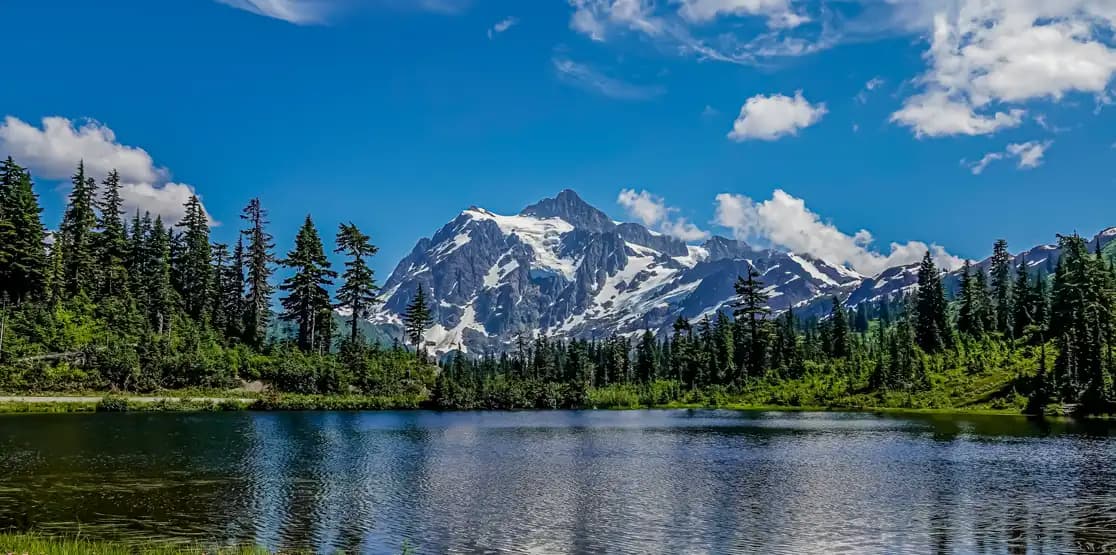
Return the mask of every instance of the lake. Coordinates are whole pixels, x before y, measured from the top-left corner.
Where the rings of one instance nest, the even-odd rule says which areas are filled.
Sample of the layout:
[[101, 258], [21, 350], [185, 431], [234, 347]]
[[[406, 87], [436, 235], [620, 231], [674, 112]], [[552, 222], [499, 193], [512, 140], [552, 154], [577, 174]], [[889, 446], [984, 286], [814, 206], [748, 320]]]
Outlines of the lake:
[[1109, 422], [1039, 422], [1004, 416], [678, 411], [251, 413], [13, 415], [0, 417], [0, 527], [62, 532], [127, 541], [253, 542], [272, 548], [398, 553], [405, 540], [419, 553], [1043, 553], [1116, 551], [1116, 424]]

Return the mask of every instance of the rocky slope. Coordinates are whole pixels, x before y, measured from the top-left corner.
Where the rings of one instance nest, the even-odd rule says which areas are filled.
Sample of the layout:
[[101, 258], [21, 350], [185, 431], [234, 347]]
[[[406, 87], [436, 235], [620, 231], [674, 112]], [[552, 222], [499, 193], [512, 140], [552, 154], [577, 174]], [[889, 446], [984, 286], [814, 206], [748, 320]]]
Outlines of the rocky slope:
[[[431, 351], [441, 353], [459, 348], [472, 353], [495, 353], [509, 347], [519, 335], [547, 334], [566, 337], [597, 338], [616, 333], [634, 333], [647, 329], [665, 333], [679, 315], [692, 321], [729, 307], [735, 279], [753, 265], [761, 275], [776, 313], [791, 307], [817, 315], [829, 309], [828, 297], [836, 295], [850, 306], [909, 291], [916, 281], [917, 266], [894, 267], [874, 276], [863, 276], [847, 268], [803, 255], [753, 247], [737, 240], [714, 236], [701, 245], [691, 245], [633, 223], [616, 223], [568, 189], [508, 217], [472, 206], [428, 238], [422, 239], [400, 263], [384, 285], [384, 302], [371, 323], [389, 332], [400, 325], [400, 316], [420, 285], [429, 293], [436, 326], [427, 334]], [[1019, 255], [1037, 269], [1052, 270], [1058, 249], [1042, 245]], [[1116, 235], [1110, 229], [1099, 236], [1105, 244]], [[947, 286], [957, 282], [955, 273], [947, 279]]]

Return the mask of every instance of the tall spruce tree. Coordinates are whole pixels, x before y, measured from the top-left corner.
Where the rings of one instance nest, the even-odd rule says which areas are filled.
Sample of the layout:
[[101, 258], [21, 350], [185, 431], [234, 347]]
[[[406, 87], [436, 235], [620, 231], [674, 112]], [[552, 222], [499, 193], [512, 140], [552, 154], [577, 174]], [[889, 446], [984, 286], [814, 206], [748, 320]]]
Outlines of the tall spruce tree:
[[994, 309], [994, 330], [1007, 337], [1011, 337], [1013, 330], [1011, 319], [1012, 315], [1012, 257], [1008, 251], [1008, 246], [1006, 240], [1000, 239], [995, 242], [991, 259], [990, 270], [992, 297]]
[[347, 309], [350, 315], [349, 341], [354, 344], [360, 342], [359, 322], [369, 316], [372, 307], [379, 302], [377, 295], [379, 289], [375, 281], [374, 273], [367, 261], [379, 251], [372, 243], [369, 236], [363, 233], [352, 223], [340, 225], [336, 239], [337, 247], [335, 252], [346, 256], [345, 269], [341, 277], [343, 281], [337, 292], [337, 307]]
[[746, 278], [738, 276], [734, 286], [736, 297], [734, 304], [734, 317], [743, 323], [747, 331], [748, 342], [745, 361], [745, 370], [747, 375], [758, 376], [763, 374], [766, 351], [766, 342], [763, 336], [764, 321], [771, 311], [768, 305], [768, 295], [764, 290], [763, 284], [757, 279], [760, 275], [753, 266], [749, 266]]
[[327, 289], [336, 273], [332, 271], [317, 230], [308, 214], [296, 237], [294, 247], [282, 264], [295, 272], [281, 284], [280, 289], [288, 293], [281, 301], [284, 311], [281, 318], [297, 324], [297, 345], [303, 352], [313, 352], [320, 349], [322, 342], [320, 333], [323, 326], [328, 326], [332, 307], [329, 293]]
[[80, 162], [77, 170], [72, 179], [72, 187], [62, 222], [60, 226], [58, 239], [61, 247], [62, 287], [66, 294], [73, 296], [83, 293], [93, 293], [96, 259], [95, 229], [97, 222], [96, 213], [94, 208], [96, 187], [94, 179], [85, 175], [84, 162]]
[[273, 250], [274, 246], [272, 236], [265, 230], [268, 223], [266, 210], [262, 208], [259, 198], [253, 198], [240, 216], [249, 225], [242, 233], [248, 240], [245, 265], [246, 275], [245, 289], [244, 330], [243, 341], [250, 346], [258, 349], [264, 345], [271, 314], [270, 302], [273, 289], [269, 281], [271, 276], [274, 259]]
[[221, 280], [222, 285], [219, 302], [223, 305], [228, 317], [223, 333], [230, 340], [243, 341], [244, 335], [245, 309], [246, 305], [244, 296], [245, 284], [245, 266], [246, 254], [243, 239], [241, 235], [233, 249], [229, 265]]
[[125, 295], [130, 287], [127, 266], [129, 246], [127, 233], [123, 219], [123, 200], [121, 196], [121, 185], [118, 172], [114, 169], [106, 177], [102, 183], [102, 192], [98, 207], [100, 214], [98, 224], [100, 231], [97, 240], [99, 291], [102, 297], [111, 298], [119, 298]]
[[209, 219], [197, 195], [192, 195], [184, 204], [185, 212], [183, 219], [176, 225], [183, 230], [179, 250], [178, 279], [184, 310], [191, 318], [200, 321], [206, 316], [213, 290], [212, 275], [212, 249], [209, 239]]
[[839, 299], [835, 296], [831, 298], [832, 307], [829, 320], [830, 338], [830, 345], [829, 354], [834, 358], [844, 358], [848, 356], [850, 352], [849, 327], [848, 325], [847, 314]]
[[928, 250], [919, 268], [918, 275], [918, 287], [916, 299], [914, 330], [915, 342], [927, 353], [936, 353], [951, 345], [952, 341], [948, 320], [947, 307], [941, 275]]
[[416, 347], [416, 352], [420, 357], [424, 356], [425, 350], [424, 338], [426, 331], [433, 323], [433, 318], [429, 307], [427, 303], [426, 294], [423, 287], [419, 285], [413, 298], [406, 308], [402, 316], [405, 337]]
[[146, 295], [148, 302], [148, 316], [150, 324], [156, 333], [162, 334], [170, 331], [176, 311], [177, 301], [177, 294], [173, 286], [171, 275], [171, 231], [163, 224], [161, 216], [157, 216], [152, 226], [144, 251], [148, 259], [145, 264], [147, 274], [145, 278]]
[[959, 332], [973, 338], [983, 337], [984, 332], [984, 318], [982, 312], [982, 296], [978, 289], [978, 285], [973, 275], [970, 262], [966, 260], [963, 267], [960, 282], [957, 327]]
[[9, 300], [15, 303], [41, 298], [45, 293], [47, 275], [49, 267], [44, 243], [45, 234], [41, 219], [42, 209], [34, 192], [30, 174], [8, 157], [0, 166], [0, 296], [6, 295]]

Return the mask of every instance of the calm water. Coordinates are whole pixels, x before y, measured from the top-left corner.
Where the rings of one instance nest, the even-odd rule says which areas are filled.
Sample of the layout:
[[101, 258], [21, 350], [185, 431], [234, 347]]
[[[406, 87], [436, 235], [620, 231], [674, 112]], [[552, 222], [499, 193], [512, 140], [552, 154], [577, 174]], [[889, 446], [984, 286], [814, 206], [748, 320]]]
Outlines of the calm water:
[[635, 412], [95, 414], [0, 417], [0, 528], [58, 530], [123, 540], [253, 541], [270, 547], [396, 554], [405, 539], [421, 553], [900, 553], [1031, 553], [1110, 552], [1116, 550], [1116, 428], [1107, 423], [1041, 425], [1015, 417], [883, 417], [861, 414], [742, 413], [719, 411], [639, 411]]

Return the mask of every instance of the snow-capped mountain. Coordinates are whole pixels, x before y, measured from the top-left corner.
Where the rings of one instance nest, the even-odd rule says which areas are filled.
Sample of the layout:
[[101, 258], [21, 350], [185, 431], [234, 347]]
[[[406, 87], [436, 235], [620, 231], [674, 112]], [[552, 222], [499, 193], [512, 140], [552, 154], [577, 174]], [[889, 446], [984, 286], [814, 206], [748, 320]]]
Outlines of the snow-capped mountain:
[[[518, 336], [543, 333], [563, 337], [598, 338], [615, 333], [666, 332], [679, 316], [693, 321], [729, 308], [735, 280], [752, 266], [760, 273], [775, 313], [790, 307], [817, 314], [829, 311], [829, 297], [836, 295], [851, 306], [864, 301], [876, 301], [912, 288], [917, 278], [917, 266], [891, 268], [872, 278], [809, 256], [757, 248], [737, 240], [714, 236], [698, 247], [633, 223], [616, 223], [568, 189], [512, 215], [500, 215], [475, 206], [464, 211], [429, 238], [422, 239], [400, 263], [384, 285], [384, 301], [372, 322], [390, 328], [400, 325], [400, 316], [421, 284], [429, 296], [435, 324], [427, 335], [430, 350], [439, 354], [458, 348], [474, 353], [494, 353], [508, 348]], [[1048, 264], [1056, 248], [1038, 247], [1022, 255], [1032, 264]]]

